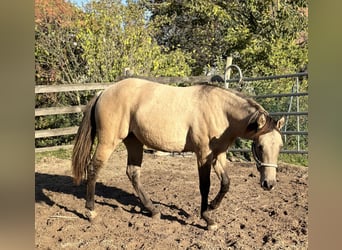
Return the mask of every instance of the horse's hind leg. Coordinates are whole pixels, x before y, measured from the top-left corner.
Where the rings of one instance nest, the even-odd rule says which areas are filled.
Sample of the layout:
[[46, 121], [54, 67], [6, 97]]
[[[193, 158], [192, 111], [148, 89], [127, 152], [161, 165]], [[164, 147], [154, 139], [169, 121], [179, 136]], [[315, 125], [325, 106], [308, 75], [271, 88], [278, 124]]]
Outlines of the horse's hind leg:
[[213, 160], [213, 166], [216, 173], [218, 177], [221, 182], [220, 190], [219, 192], [214, 199], [209, 205], [210, 209], [216, 209], [220, 204], [223, 198], [228, 191], [230, 182], [229, 178], [224, 168], [226, 160], [226, 156], [225, 153], [220, 153], [217, 158]]
[[96, 149], [96, 151], [92, 159], [92, 161], [87, 167], [87, 187], [86, 200], [87, 216], [89, 220], [93, 220], [95, 218], [96, 214], [94, 210], [94, 201], [95, 189], [96, 181], [100, 168], [104, 166], [108, 160], [114, 149], [116, 144], [111, 143], [109, 144], [99, 143]]
[[153, 218], [160, 216], [159, 211], [153, 206], [152, 202], [147, 194], [144, 190], [141, 184], [140, 179], [140, 174], [143, 155], [143, 145], [132, 133], [123, 141], [127, 149], [128, 154], [127, 165], [126, 173], [132, 184], [139, 198], [143, 204], [146, 209], [150, 212]]

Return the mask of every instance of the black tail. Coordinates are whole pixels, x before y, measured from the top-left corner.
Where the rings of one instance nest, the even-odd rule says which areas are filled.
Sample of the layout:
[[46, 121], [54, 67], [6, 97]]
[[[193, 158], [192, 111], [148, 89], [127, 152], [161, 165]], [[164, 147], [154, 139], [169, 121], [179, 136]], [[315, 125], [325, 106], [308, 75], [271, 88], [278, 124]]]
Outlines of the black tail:
[[78, 186], [81, 182], [81, 180], [85, 178], [87, 173], [87, 166], [90, 162], [91, 158], [92, 145], [93, 145], [96, 133], [95, 112], [95, 107], [98, 99], [100, 95], [97, 95], [91, 99], [88, 103], [84, 112], [84, 115], [76, 136], [72, 156], [72, 171], [74, 179], [74, 183]]

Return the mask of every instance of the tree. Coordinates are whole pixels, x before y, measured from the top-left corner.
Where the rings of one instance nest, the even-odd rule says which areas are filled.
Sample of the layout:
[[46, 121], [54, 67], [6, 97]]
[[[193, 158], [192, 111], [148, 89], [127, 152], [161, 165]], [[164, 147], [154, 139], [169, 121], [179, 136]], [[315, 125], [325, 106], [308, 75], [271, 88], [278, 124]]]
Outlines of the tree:
[[84, 73], [85, 63], [81, 57], [82, 49], [76, 40], [77, 29], [74, 24], [77, 20], [80, 14], [79, 10], [71, 4], [62, 0], [35, 0], [35, 64], [36, 72], [35, 76], [36, 84], [48, 84], [65, 83], [80, 82]]
[[133, 70], [136, 75], [168, 76], [177, 76], [188, 75], [190, 72], [190, 67], [186, 62], [189, 57], [179, 50], [162, 50], [150, 35], [151, 31], [151, 27], [145, 17], [145, 9], [133, 1], [128, 1], [124, 6], [121, 1], [105, 0], [94, 1], [87, 5], [84, 17], [82, 23], [82, 27], [77, 35], [77, 39], [81, 42], [84, 51], [82, 55], [83, 59], [87, 62], [87, 77], [93, 81], [114, 81], [118, 76], [122, 75], [125, 68], [129, 68]]
[[303, 8], [307, 8], [306, 1], [270, 1], [248, 0], [243, 2], [237, 9], [237, 14], [234, 20], [234, 24], [229, 30], [227, 39], [231, 45], [231, 49], [230, 53], [236, 53], [239, 55], [236, 61], [243, 69], [255, 75], [283, 74], [301, 71], [306, 68], [308, 60], [307, 34], [308, 24], [308, 17], [302, 12]]
[[203, 69], [206, 65], [214, 65], [218, 57], [225, 55], [226, 43], [220, 38], [224, 37], [227, 26], [231, 17], [224, 8], [226, 4], [222, 0], [222, 3], [217, 3], [213, 1], [202, 0], [194, 1], [184, 0], [186, 1], [170, 0], [166, 1], [156, 0], [144, 1], [144, 5], [148, 8], [151, 14], [151, 21], [155, 29], [155, 36], [159, 44], [171, 50], [180, 49], [183, 51], [191, 54], [194, 60], [191, 65], [193, 74], [198, 75], [202, 73]]
[[307, 9], [307, 2], [300, 0], [296, 1], [252, 0], [235, 1], [211, 0], [200, 0], [196, 1], [188, 0], [183, 1], [177, 0], [143, 0], [144, 5], [150, 10], [151, 21], [155, 27], [155, 36], [159, 44], [165, 46], [171, 50], [179, 48], [191, 54], [195, 62], [191, 65], [193, 74], [198, 75], [202, 73], [205, 66], [218, 67], [222, 70], [224, 65], [224, 59], [230, 55], [234, 55], [234, 63], [238, 64], [249, 76], [284, 73], [299, 71], [307, 66], [307, 15], [303, 14], [303, 10]]

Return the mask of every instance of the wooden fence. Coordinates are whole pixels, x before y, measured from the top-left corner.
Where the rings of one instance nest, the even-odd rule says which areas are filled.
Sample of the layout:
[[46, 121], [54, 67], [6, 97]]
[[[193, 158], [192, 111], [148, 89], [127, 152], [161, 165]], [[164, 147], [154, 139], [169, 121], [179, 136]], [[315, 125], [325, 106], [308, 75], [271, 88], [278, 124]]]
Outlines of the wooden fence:
[[[103, 83], [99, 84], [93, 83], [88, 83], [86, 84], [51, 85], [39, 85], [35, 86], [35, 94], [49, 93], [79, 91], [102, 90], [114, 83]], [[215, 82], [223, 82], [224, 76], [202, 76], [198, 77], [138, 77], [140, 78], [155, 81], [166, 84], [177, 83], [191, 84]], [[76, 106], [59, 107], [39, 108], [35, 109], [35, 117], [41, 116], [63, 114], [78, 113], [83, 112], [85, 105], [80, 105]], [[73, 125], [72, 127], [37, 130], [35, 132], [35, 139], [57, 136], [70, 135], [76, 134], [78, 127]], [[255, 80], [268, 80], [284, 78], [292, 78], [307, 77], [307, 73], [299, 73], [301, 74], [296, 74], [277, 76], [258, 78], [244, 78], [243, 80], [247, 82]], [[298, 98], [306, 95], [309, 93], [298, 93], [298, 91], [294, 93], [287, 93], [272, 95], [259, 96], [255, 98], [275, 98], [292, 96]], [[296, 112], [275, 112], [270, 115], [300, 116], [303, 115], [308, 115], [308, 111], [301, 111], [297, 110]], [[40, 152], [66, 148], [71, 148], [73, 145], [64, 145], [62, 146], [58, 146], [38, 148], [35, 149], [36, 152]], [[308, 136], [308, 131], [286, 131], [282, 133], [287, 135]], [[298, 149], [294, 151], [282, 151], [286, 153], [307, 153], [307, 151]], [[246, 149], [233, 149], [230, 151], [238, 151], [243, 152], [248, 150]], [[236, 82], [242, 79], [233, 79], [226, 81], [230, 82]]]

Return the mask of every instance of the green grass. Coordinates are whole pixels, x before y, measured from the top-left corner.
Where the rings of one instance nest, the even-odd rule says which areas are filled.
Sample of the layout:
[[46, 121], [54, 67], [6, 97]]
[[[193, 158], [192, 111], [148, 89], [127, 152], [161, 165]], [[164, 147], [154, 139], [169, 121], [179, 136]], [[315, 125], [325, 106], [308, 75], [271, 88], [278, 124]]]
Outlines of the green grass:
[[67, 159], [71, 159], [72, 151], [72, 149], [61, 149], [57, 150], [51, 151], [36, 153], [35, 156], [35, 161], [36, 163], [41, 161], [42, 159], [46, 158], [50, 158]]
[[[61, 149], [57, 150], [37, 153], [35, 155], [35, 161], [36, 163], [41, 161], [42, 159], [47, 158], [54, 158], [66, 160], [71, 159], [72, 153], [72, 149]], [[303, 166], [308, 166], [308, 155], [304, 154], [305, 155], [297, 154], [280, 154], [279, 159], [280, 162], [298, 165]], [[123, 144], [119, 144], [116, 150], [124, 150], [125, 148]], [[240, 155], [236, 157], [238, 157], [243, 159], [244, 157]], [[233, 154], [230, 151], [229, 154]]]
[[306, 154], [300, 155], [302, 154], [280, 154], [279, 159], [279, 161], [286, 163], [293, 164], [297, 165], [304, 166], [308, 167], [308, 155]]
[[[35, 156], [35, 162], [37, 163], [41, 161], [42, 159], [47, 158], [55, 158], [65, 160], [71, 160], [72, 154], [72, 148], [68, 148], [70, 149], [61, 149], [43, 152], [36, 153]], [[120, 143], [116, 148], [117, 151], [125, 150], [125, 147], [123, 143]], [[93, 151], [95, 149], [94, 145], [93, 147]], [[95, 143], [96, 145], [96, 140]]]

